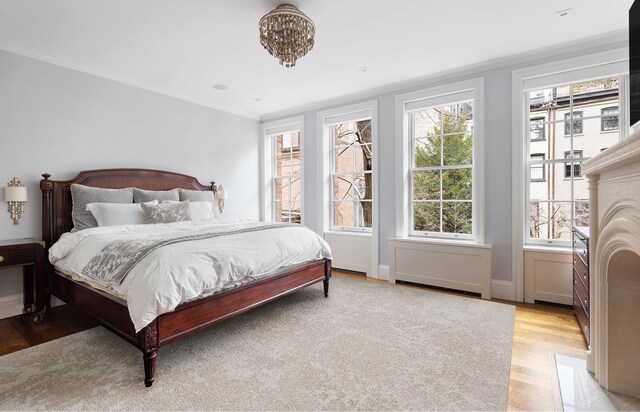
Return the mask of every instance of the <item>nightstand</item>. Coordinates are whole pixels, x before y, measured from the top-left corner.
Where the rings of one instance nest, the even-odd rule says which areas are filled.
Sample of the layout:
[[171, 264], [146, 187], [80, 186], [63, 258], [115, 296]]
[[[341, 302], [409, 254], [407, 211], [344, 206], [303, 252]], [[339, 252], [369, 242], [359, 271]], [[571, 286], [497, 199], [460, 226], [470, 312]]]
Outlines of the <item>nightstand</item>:
[[38, 241], [34, 239], [17, 239], [13, 240], [0, 240], [0, 269], [22, 266], [23, 270], [24, 308], [23, 313], [40, 312], [45, 306], [46, 271], [46, 259], [44, 242]]

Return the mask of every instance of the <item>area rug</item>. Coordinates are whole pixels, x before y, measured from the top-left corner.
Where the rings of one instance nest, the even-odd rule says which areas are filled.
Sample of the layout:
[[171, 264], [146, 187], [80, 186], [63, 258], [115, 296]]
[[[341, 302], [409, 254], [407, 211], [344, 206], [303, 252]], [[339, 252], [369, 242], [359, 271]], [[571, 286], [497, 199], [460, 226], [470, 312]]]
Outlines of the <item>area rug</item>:
[[333, 276], [329, 298], [324, 298], [320, 284], [276, 301], [162, 348], [158, 354], [156, 380], [151, 388], [145, 388], [141, 352], [102, 327], [96, 328], [0, 357], [0, 409], [43, 410], [294, 410], [506, 410], [515, 311], [513, 306], [444, 294], [420, 289]]

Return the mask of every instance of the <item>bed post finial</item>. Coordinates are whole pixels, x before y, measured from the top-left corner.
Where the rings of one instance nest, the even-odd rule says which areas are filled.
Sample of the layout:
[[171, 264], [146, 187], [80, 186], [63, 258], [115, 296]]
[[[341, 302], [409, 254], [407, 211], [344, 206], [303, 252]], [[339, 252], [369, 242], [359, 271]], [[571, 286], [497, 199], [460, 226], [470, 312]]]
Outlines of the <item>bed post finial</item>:
[[48, 173], [44, 173], [41, 175], [44, 179], [40, 180], [40, 187], [42, 194], [42, 238], [45, 242], [46, 248], [49, 248], [53, 242], [53, 227], [52, 229], [53, 221], [53, 200], [52, 196], [53, 186], [53, 181], [50, 180], [51, 175]]
[[211, 183], [210, 187], [212, 191], [212, 192], [216, 193], [217, 191], [217, 186], [215, 185], [215, 181], [211, 181], [210, 183]]

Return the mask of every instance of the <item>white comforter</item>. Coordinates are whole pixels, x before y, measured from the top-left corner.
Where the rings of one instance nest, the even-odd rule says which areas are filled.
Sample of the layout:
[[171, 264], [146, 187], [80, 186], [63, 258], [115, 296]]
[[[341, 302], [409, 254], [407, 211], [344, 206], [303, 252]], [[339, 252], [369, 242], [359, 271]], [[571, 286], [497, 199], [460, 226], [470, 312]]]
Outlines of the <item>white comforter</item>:
[[[107, 288], [109, 292], [126, 300], [131, 318], [138, 332], [161, 314], [174, 310], [180, 303], [211, 294], [221, 289], [228, 282], [241, 280], [247, 276], [261, 277], [270, 275], [290, 266], [324, 258], [331, 258], [331, 252], [327, 243], [315, 233], [302, 226], [278, 228], [173, 244], [158, 248], [145, 257], [130, 271], [121, 284]], [[65, 233], [50, 249], [49, 258], [58, 270], [76, 279], [96, 286], [90, 279], [82, 275], [82, 268], [111, 241], [161, 233], [184, 234], [203, 229], [204, 225], [187, 222], [170, 224], [130, 225], [92, 228], [73, 233]]]

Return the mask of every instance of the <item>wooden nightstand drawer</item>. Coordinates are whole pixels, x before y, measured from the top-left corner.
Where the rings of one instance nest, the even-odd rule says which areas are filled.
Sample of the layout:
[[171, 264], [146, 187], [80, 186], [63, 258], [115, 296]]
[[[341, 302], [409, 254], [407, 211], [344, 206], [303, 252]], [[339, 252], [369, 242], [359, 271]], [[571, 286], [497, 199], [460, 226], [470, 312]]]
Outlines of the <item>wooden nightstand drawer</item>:
[[21, 250], [6, 250], [0, 251], [0, 268], [5, 267], [20, 265], [33, 264], [35, 260], [34, 252], [32, 248]]

